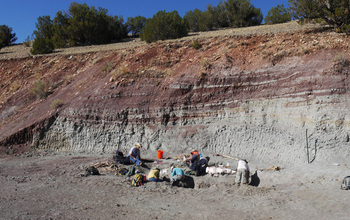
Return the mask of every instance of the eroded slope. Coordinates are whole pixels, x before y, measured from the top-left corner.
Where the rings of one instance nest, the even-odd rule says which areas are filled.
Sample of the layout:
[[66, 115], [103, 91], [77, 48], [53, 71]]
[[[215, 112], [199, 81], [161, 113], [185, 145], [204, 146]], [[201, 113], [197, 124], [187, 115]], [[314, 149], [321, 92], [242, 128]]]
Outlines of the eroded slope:
[[[79, 152], [111, 152], [118, 148], [126, 151], [135, 142], [142, 142], [147, 149], [156, 150], [160, 148], [171, 154], [194, 148], [215, 153], [222, 153], [264, 161], [283, 162], [306, 161], [306, 140], [312, 150], [309, 157], [319, 160], [345, 160], [349, 153], [349, 117], [346, 112], [349, 106], [348, 83], [349, 62], [348, 57], [349, 40], [347, 36], [327, 31], [314, 30], [286, 33], [243, 36], [231, 35], [197, 39], [202, 46], [199, 50], [192, 48], [193, 41], [189, 39], [143, 45], [131, 48], [71, 55], [62, 55], [4, 60], [0, 61], [2, 95], [0, 108], [1, 116], [0, 138], [3, 153], [15, 153], [31, 149], [43, 149]], [[44, 82], [46, 98], [40, 98], [38, 92], [33, 92], [38, 81]], [[59, 99], [59, 105], [52, 104]]]

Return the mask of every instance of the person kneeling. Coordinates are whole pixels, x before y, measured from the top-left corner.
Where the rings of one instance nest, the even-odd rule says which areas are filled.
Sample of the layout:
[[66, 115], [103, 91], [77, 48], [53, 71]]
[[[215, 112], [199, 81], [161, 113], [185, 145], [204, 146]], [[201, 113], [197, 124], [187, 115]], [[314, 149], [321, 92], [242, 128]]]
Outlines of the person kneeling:
[[163, 180], [159, 179], [160, 173], [160, 169], [158, 168], [154, 168], [156, 169], [152, 169], [149, 173], [147, 177], [147, 180], [150, 182], [163, 182], [161, 181]]

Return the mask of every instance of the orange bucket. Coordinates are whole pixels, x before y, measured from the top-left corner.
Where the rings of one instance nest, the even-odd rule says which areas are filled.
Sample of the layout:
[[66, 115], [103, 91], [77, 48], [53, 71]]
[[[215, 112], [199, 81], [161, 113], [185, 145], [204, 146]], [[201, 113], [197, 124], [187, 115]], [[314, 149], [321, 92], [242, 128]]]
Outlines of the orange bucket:
[[163, 159], [163, 154], [164, 152], [160, 150], [158, 150], [157, 153], [157, 158], [159, 159]]

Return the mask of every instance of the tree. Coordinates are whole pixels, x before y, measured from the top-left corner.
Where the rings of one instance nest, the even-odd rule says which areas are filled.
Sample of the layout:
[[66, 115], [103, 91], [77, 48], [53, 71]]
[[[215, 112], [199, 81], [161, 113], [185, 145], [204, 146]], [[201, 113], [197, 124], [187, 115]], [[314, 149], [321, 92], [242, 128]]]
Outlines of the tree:
[[228, 12], [228, 16], [229, 24], [230, 27], [244, 27], [256, 25], [260, 25], [262, 23], [263, 17], [262, 13], [260, 9], [254, 7], [250, 2], [250, 0], [227, 0], [225, 3], [225, 7]]
[[14, 33], [12, 33], [12, 28], [7, 26], [8, 25], [1, 25], [0, 28], [0, 48], [4, 47], [9, 45], [17, 40], [16, 34]]
[[125, 24], [127, 27], [128, 32], [132, 34], [134, 36], [138, 36], [143, 28], [145, 27], [145, 24], [147, 19], [145, 17], [141, 16], [138, 16], [134, 17], [129, 17], [127, 18], [127, 22]]
[[213, 24], [210, 15], [212, 15], [208, 12], [207, 11], [203, 12], [202, 11], [198, 9], [194, 9], [194, 11], [190, 10], [190, 11], [186, 13], [183, 19], [185, 20], [188, 30], [191, 31], [197, 32], [200, 31], [207, 31], [212, 30], [213, 26]]
[[350, 31], [350, 1], [348, 0], [331, 0], [333, 1], [320, 0], [320, 8], [322, 9], [321, 14], [321, 18], [322, 18], [329, 24], [334, 26], [337, 30], [341, 32], [345, 32], [349, 33]]
[[289, 0], [289, 8], [292, 12], [294, 18], [301, 19], [314, 19], [321, 18], [325, 20], [329, 24], [334, 26], [338, 31], [343, 32], [350, 32], [350, 4], [349, 0], [331, 0], [333, 1], [327, 0]]
[[150, 19], [147, 20], [144, 28], [141, 32], [140, 36], [142, 41], [143, 40], [149, 43], [154, 42], [160, 40], [173, 39], [183, 37], [187, 35], [187, 30], [186, 25], [182, 18], [179, 15], [177, 11], [169, 12], [169, 13], [164, 11], [160, 11]]
[[320, 18], [321, 16], [320, 11], [321, 13], [320, 3], [319, 5], [320, 1], [318, 0], [288, 0], [289, 4], [289, 10], [291, 11], [293, 18], [298, 19], [311, 19]]
[[69, 14], [66, 15], [69, 23], [68, 30], [69, 39], [68, 40], [70, 46], [81, 45], [110, 43], [111, 41], [115, 40], [119, 41], [123, 38], [127, 37], [127, 33], [126, 26], [122, 23], [124, 22], [122, 17], [115, 16], [113, 17], [107, 15], [108, 11], [107, 9], [101, 8], [90, 7], [86, 4], [80, 4], [72, 2], [69, 8]]
[[[52, 43], [55, 48], [67, 47], [80, 45], [99, 44], [109, 43], [115, 41], [119, 41], [122, 39], [127, 37], [127, 30], [122, 17], [115, 16], [113, 17], [108, 15], [108, 10], [103, 8], [96, 9], [94, 6], [90, 7], [86, 4], [80, 4], [72, 2], [67, 12], [58, 11], [55, 18], [51, 21], [50, 16], [45, 16], [39, 17], [36, 26], [37, 30], [33, 31], [36, 37], [35, 41], [36, 48], [32, 50], [36, 53], [46, 53], [51, 50]], [[40, 50], [39, 46], [45, 47]]]
[[284, 23], [290, 21], [291, 21], [291, 16], [287, 9], [285, 8], [283, 4], [279, 5], [278, 5], [269, 10], [267, 15], [265, 18], [265, 23], [267, 24], [271, 24]]
[[56, 14], [56, 16], [53, 21], [53, 28], [52, 26], [53, 36], [52, 38], [55, 48], [60, 48], [68, 46], [69, 44], [68, 39], [69, 41], [69, 34], [68, 30], [69, 26], [69, 17], [67, 14], [60, 11], [59, 10]]
[[38, 18], [38, 22], [35, 25], [37, 30], [34, 31], [36, 38], [46, 38], [51, 39], [53, 35], [52, 29], [53, 27], [53, 22], [50, 17], [51, 16], [41, 16]]
[[213, 27], [220, 28], [229, 27], [229, 13], [227, 10], [223, 1], [219, 1], [218, 5], [215, 7], [211, 5], [212, 4], [207, 5], [207, 11], [210, 15], [210, 19], [212, 20], [213, 26]]

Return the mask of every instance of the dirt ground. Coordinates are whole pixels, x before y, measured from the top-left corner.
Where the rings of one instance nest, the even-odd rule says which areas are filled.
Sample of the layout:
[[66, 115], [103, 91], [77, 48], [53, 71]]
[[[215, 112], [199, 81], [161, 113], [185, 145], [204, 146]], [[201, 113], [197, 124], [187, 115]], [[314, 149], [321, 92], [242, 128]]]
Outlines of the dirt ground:
[[[220, 30], [204, 32], [200, 32], [190, 33], [189, 36], [180, 39], [168, 40], [168, 42], [175, 41], [183, 41], [196, 39], [201, 38], [206, 38], [222, 36], [230, 36], [234, 35], [239, 36], [243, 35], [270, 34], [298, 31], [303, 31], [318, 28], [322, 26], [319, 24], [312, 24], [312, 23], [301, 25], [296, 21], [292, 21], [292, 22], [280, 24], [270, 25], [264, 25], [241, 28], [229, 28]], [[57, 49], [54, 53], [44, 56], [54, 56], [58, 54], [76, 54], [94, 52], [111, 50], [124, 49], [134, 47], [144, 46], [148, 44], [138, 38], [131, 38], [125, 40], [121, 42], [111, 44], [99, 45], [83, 46], [79, 47], [63, 48]], [[30, 54], [31, 47], [27, 47], [23, 44], [19, 44], [10, 46], [0, 49], [0, 60], [3, 59], [20, 58], [33, 56]]]
[[[348, 170], [347, 164], [303, 164], [297, 167], [284, 167], [280, 171], [262, 170], [257, 171], [258, 186], [238, 186], [233, 184], [235, 175], [220, 175], [216, 177], [209, 175], [199, 177], [193, 176], [195, 184], [194, 189], [175, 187], [166, 182], [157, 183], [149, 182], [140, 187], [131, 187], [131, 178], [117, 175], [113, 172], [100, 168], [101, 175], [84, 177], [85, 169], [93, 163], [111, 161], [112, 155], [35, 154], [26, 156], [4, 157], [0, 158], [0, 181], [1, 185], [0, 202], [0, 219], [147, 219], [211, 219], [219, 217], [225, 219], [348, 219], [349, 202], [348, 204], [348, 192], [340, 189], [341, 181]], [[170, 167], [171, 163], [178, 162], [171, 159], [167, 160], [163, 159], [158, 163], [148, 163], [149, 168], [157, 166], [163, 170]], [[254, 161], [250, 161], [251, 173], [255, 173]], [[212, 156], [216, 162], [223, 161], [223, 158]], [[229, 166], [234, 170], [236, 165]], [[233, 160], [231, 164], [237, 163]]]

